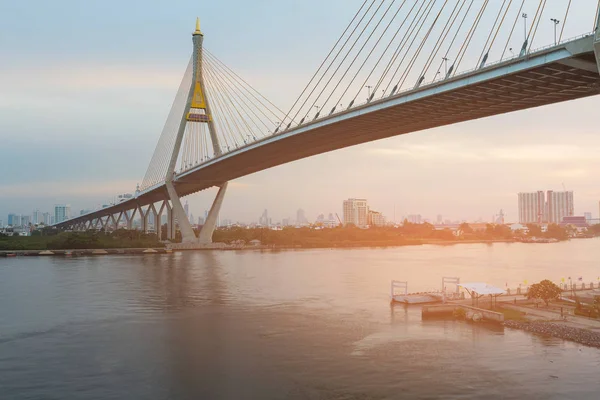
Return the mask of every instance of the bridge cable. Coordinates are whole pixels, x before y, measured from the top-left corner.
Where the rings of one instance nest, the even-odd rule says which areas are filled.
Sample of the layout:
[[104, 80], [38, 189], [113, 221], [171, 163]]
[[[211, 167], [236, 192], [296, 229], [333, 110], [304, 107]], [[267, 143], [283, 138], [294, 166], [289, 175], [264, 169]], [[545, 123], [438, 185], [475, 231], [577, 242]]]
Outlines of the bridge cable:
[[[248, 105], [244, 99], [248, 100], [249, 104], [253, 104], [253, 99], [248, 96], [244, 91], [239, 90], [237, 93], [237, 97], [245, 104], [247, 108], [256, 118], [262, 124], [267, 131], [271, 128], [264, 122], [264, 118], [268, 120], [272, 117], [267, 114], [259, 107], [254, 104], [254, 106], [258, 113], [262, 114], [262, 117], [258, 116], [251, 106]], [[213, 67], [219, 72], [221, 72], [221, 76], [222, 82], [234, 92], [236, 88], [236, 82], [231, 80], [227, 75], [225, 70], [214, 62]], [[281, 118], [276, 114], [272, 113], [276, 118]], [[262, 128], [258, 127], [259, 131], [262, 131]]]
[[[398, 35], [414, 9], [418, 3], [416, 0], [412, 7], [407, 14], [393, 36], [388, 45], [371, 71], [368, 76], [363, 83], [358, 93], [355, 95], [351, 104], [353, 104], [362, 89], [366, 84], [373, 74], [383, 58]], [[403, 42], [401, 39], [400, 43], [396, 49], [392, 54], [392, 56], [390, 60], [386, 66], [382, 75], [375, 86], [373, 92], [376, 93], [380, 86], [383, 80], [383, 76], [388, 72], [391, 67], [393, 62], [397, 57], [398, 50]], [[412, 25], [412, 21], [407, 30], [409, 30]]]
[[535, 30], [533, 31], [533, 35], [529, 44], [529, 52], [530, 52], [533, 45], [534, 40], [541, 20], [544, 12], [547, 0], [540, 0], [543, 2], [541, 8], [541, 10], [537, 9], [540, 11], [539, 14], [536, 25], [535, 26]]
[[[243, 125], [246, 125], [248, 136], [252, 136], [254, 140], [257, 140], [256, 133], [261, 131], [261, 129], [254, 119], [250, 118], [250, 113], [247, 112], [248, 105], [236, 95], [229, 92], [228, 88], [222, 77], [218, 75], [218, 70], [214, 70], [216, 83], [220, 86], [224, 98], [225, 105], [229, 104], [230, 108], [228, 108], [232, 116], [237, 113]], [[252, 129], [248, 123], [247, 119], [250, 119], [253, 125], [257, 128], [257, 132]], [[249, 118], [245, 118], [240, 111], [241, 108], [248, 117]], [[247, 143], [242, 134], [240, 134], [244, 143]], [[234, 112], [230, 111], [233, 107]], [[235, 88], [231, 89], [235, 92]], [[212, 68], [215, 68], [214, 64]], [[244, 130], [240, 130], [241, 133]], [[237, 144], [237, 141], [233, 141]], [[265, 125], [267, 129], [269, 128]]]
[[[402, 51], [403, 51], [404, 47], [408, 42], [413, 31], [416, 26], [420, 20], [421, 11], [426, 2], [421, 2], [420, 6], [408, 27], [406, 32], [404, 36], [394, 51], [390, 60], [386, 66], [377, 83], [374, 88], [374, 92], [378, 92], [377, 91], [385, 79]], [[417, 0], [403, 21], [399, 29], [400, 30], [408, 19], [414, 9], [419, 2], [419, 0]], [[357, 98], [360, 93], [360, 91], [355, 95], [353, 102]], [[383, 92], [385, 93], [385, 89]]]
[[[383, 37], [405, 4], [407, 0], [403, 0], [398, 9], [384, 31], [367, 57], [366, 57], [361, 66], [354, 76], [350, 83], [346, 89], [335, 104], [336, 104], [335, 108], [329, 113], [332, 114], [339, 103], [341, 107], [341, 102], [343, 98], [348, 91], [360, 72]], [[350, 103], [350, 107], [355, 103], [356, 98], [360, 92], [365, 86], [378, 66], [399, 33], [404, 23], [408, 17], [408, 14], [407, 16], [398, 28], [379, 58], [371, 70], [367, 77], [363, 83], [360, 87], [359, 91]], [[374, 90], [371, 99], [376, 91]], [[416, 1], [414, 6], [412, 7], [416, 6]]]
[[[342, 60], [340, 64], [333, 73], [317, 97], [313, 102], [308, 111], [309, 113], [315, 106], [319, 108], [313, 120], [318, 119], [321, 109], [327, 104], [324, 104], [320, 107], [315, 105], [319, 100], [342, 66], [344, 62], [350, 55], [355, 46], [357, 45], [359, 40], [370, 25], [373, 20], [383, 5], [386, 0], [382, 0], [377, 8], [357, 37], [351, 47]], [[356, 60], [375, 31], [375, 30], [380, 23], [381, 19], [380, 20], [354, 58], [344, 74], [332, 92], [333, 93], [347, 73], [352, 65]], [[295, 119], [297, 115], [293, 118]]]
[[459, 51], [457, 58], [456, 66], [454, 72], [455, 76], [464, 56], [478, 27], [480, 22], [490, 0], [485, 0], [485, 1], [476, 18], [464, 42]]
[[500, 58], [502, 61], [504, 58], [504, 56], [512, 38], [512, 36], [516, 27], [518, 21], [521, 15], [524, 6], [525, 0], [522, 0], [522, 2], [518, 12], [516, 16], [511, 30], [504, 48], [502, 54]]
[[599, 27], [598, 26], [598, 18], [600, 11], [600, 0], [598, 0], [598, 3], [595, 15], [594, 16], [593, 32], [596, 32]]
[[[256, 140], [255, 131], [250, 126], [247, 121], [247, 119], [251, 119], [253, 124], [255, 125], [258, 131], [263, 130], [256, 123], [256, 121], [249, 116], [247, 109], [248, 107], [244, 100], [240, 98], [239, 92], [237, 94], [235, 84], [231, 85], [227, 82], [227, 78], [220, 73], [219, 67], [215, 64], [208, 62], [213, 72], [215, 83], [220, 89], [224, 98], [223, 101], [223, 105], [230, 104], [239, 116], [241, 122], [247, 127], [247, 136], [251, 136]], [[244, 143], [247, 143], [243, 133], [243, 129], [239, 129], [239, 125], [237, 124], [233, 113], [229, 107], [226, 108], [238, 127], [238, 134]], [[249, 118], [245, 118], [240, 111], [241, 108], [248, 117]], [[239, 144], [231, 134], [233, 143], [234, 141], [239, 147]], [[261, 120], [261, 118], [255, 115], [257, 119]], [[270, 117], [264, 115], [267, 119]], [[269, 128], [265, 125], [267, 129]]]
[[[448, 47], [446, 52], [439, 65], [438, 71], [441, 71], [441, 67], [443, 66], [445, 61], [448, 61], [448, 56], [459, 34], [474, 3], [474, 0], [471, 0], [467, 9], [455, 33], [451, 42]], [[450, 69], [444, 72], [446, 75], [444, 79], [448, 78], [448, 75], [451, 74], [454, 68], [454, 65], [451, 65]], [[437, 71], [436, 74], [437, 76]]]
[[[229, 142], [228, 137], [234, 142], [233, 137], [234, 132], [239, 132], [240, 128], [235, 119], [230, 112], [229, 108], [225, 104], [226, 100], [222, 89], [219, 84], [214, 71], [210, 63], [206, 63], [206, 67], [205, 71], [209, 80], [212, 93], [214, 97], [216, 109], [213, 113], [215, 115], [209, 116], [220, 120], [222, 136], [225, 143], [224, 143], [228, 150], [232, 147]], [[214, 153], [213, 156], [217, 156]]]
[[[563, 21], [563, 22], [560, 34], [558, 41], [558, 43], [561, 43], [563, 35], [563, 34], [569, 13], [572, 1], [573, 0], [569, 0]], [[599, 4], [600, 6], [600, 1]]]
[[[363, 62], [356, 72], [354, 76], [329, 114], [333, 114], [341, 100], [345, 95], [354, 82], [364, 66], [380, 42], [399, 13], [406, 1], [404, 0], [383, 31], [369, 53], [368, 53]], [[373, 30], [353, 60], [349, 67], [348, 67], [338, 83], [325, 101], [323, 107], [325, 107], [355, 62], [377, 29], [388, 13], [395, 2], [395, 0], [392, 1], [379, 21], [373, 29]]]
[[[476, 68], [480, 68], [484, 65], [487, 60], [487, 56], [491, 50], [494, 42], [503, 23], [507, 13], [513, 1], [511, 0], [507, 7], [501, 20], [500, 19], [500, 15], [501, 15], [507, 0], [503, 0], [503, 2], [497, 15], [493, 25], [487, 38], [482, 51], [480, 55], [476, 64]], [[487, 47], [489, 42], [489, 48]], [[496, 30], [495, 35], [494, 30]], [[494, 34], [493, 39], [492, 34]], [[498, 24], [499, 19], [500, 23]]]
[[[401, 52], [403, 51], [405, 46], [412, 36], [412, 39], [393, 74], [384, 91], [386, 94], [389, 88], [395, 80], [396, 75], [399, 71], [415, 41], [419, 33], [423, 27], [428, 16], [432, 8], [432, 0], [428, 3], [423, 2], [421, 6], [427, 4], [423, 10], [422, 15], [420, 12], [422, 8], [419, 11], [418, 20], [417, 18], [416, 23], [413, 27], [406, 40], [402, 46]], [[400, 88], [397, 84], [392, 90], [391, 95], [392, 95]], [[415, 33], [414, 38], [413, 33]]]
[[[308, 89], [312, 84], [324, 66], [346, 34], [361, 13], [363, 9], [369, 0], [365, 0], [361, 7], [352, 20], [348, 25], [325, 59], [323, 61], [309, 82], [294, 103], [286, 115], [285, 120], [287, 119]], [[297, 116], [323, 79], [337, 59], [337, 58], [366, 16], [377, 0], [372, 0], [371, 3], [350, 34], [346, 40], [342, 45], [325, 71], [312, 90], [299, 108], [298, 111], [292, 119], [295, 120]], [[274, 134], [281, 128], [282, 124], [280, 124], [275, 131]], [[302, 124], [303, 120], [299, 123]]]
[[[224, 137], [228, 151], [230, 151], [232, 144], [229, 143], [230, 139], [232, 143], [238, 144], [235, 139], [235, 135], [241, 137], [243, 142], [246, 143], [245, 137], [248, 136], [251, 129], [244, 120], [240, 117], [241, 123], [236, 117], [234, 112], [231, 110], [236, 108], [228, 98], [226, 92], [222, 85], [216, 77], [216, 73], [212, 69], [209, 73], [212, 77], [214, 88], [219, 106], [220, 115], [225, 122], [224, 126], [228, 127], [223, 132]], [[229, 140], [227, 138], [228, 135]]]
[[[456, 3], [446, 23], [444, 26], [440, 35], [434, 46], [433, 51], [428, 58], [419, 76], [419, 79], [424, 78], [429, 70], [435, 58], [442, 47], [445, 40], [450, 32], [452, 27], [465, 4], [465, 0]], [[434, 76], [433, 80], [435, 81], [439, 73], [439, 69]], [[459, 9], [459, 4], [461, 4]]]
[[184, 108], [192, 78], [192, 60], [190, 58], [185, 72], [180, 84], [166, 121], [154, 152], [142, 182], [141, 190], [144, 190], [164, 180], [166, 176], [166, 172], [168, 165], [163, 160], [168, 159], [174, 144], [178, 125], [181, 119], [181, 109]]
[[[240, 86], [245, 89], [248, 93], [276, 118], [284, 120], [283, 119], [285, 112], [280, 109], [268, 99], [255, 89], [238, 75], [230, 68], [211, 53], [205, 49], [206, 53], [216, 64], [220, 66], [225, 73], [225, 75], [229, 76], [233, 81], [237, 81], [238, 83], [242, 83]], [[274, 109], [280, 112], [281, 114], [276, 113], [267, 105], [271, 105]], [[261, 98], [269, 104], [265, 104], [261, 99]], [[255, 92], [260, 98], [254, 95]], [[252, 90], [248, 90], [249, 87]]]
[[[408, 67], [405, 71], [401, 77], [401, 82], [399, 85], [400, 89], [404, 84], [416, 62], [417, 59], [425, 45], [425, 44], [428, 39], [440, 16], [447, 4], [449, 0], [445, 0], [442, 7], [436, 16], [425, 36], [422, 40], [416, 52], [413, 57], [409, 63]], [[419, 81], [423, 81], [421, 77], [419, 77]]]

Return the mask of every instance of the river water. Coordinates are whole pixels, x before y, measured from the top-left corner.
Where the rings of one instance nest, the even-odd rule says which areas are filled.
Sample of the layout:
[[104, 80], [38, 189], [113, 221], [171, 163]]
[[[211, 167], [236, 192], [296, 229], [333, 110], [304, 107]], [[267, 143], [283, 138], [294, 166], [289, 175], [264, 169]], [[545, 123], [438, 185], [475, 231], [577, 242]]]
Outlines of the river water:
[[411, 292], [441, 287], [441, 276], [459, 276], [464, 281], [484, 281], [500, 286], [572, 276], [583, 276], [586, 282], [596, 281], [600, 272], [600, 240], [593, 239], [551, 244], [476, 244], [445, 246], [415, 246], [389, 249], [193, 252], [164, 255], [84, 257], [80, 258], [40, 257], [0, 259], [0, 399], [345, 399], [600, 399], [600, 350], [505, 328], [450, 321], [421, 321], [419, 307], [389, 306], [389, 280], [408, 280]]

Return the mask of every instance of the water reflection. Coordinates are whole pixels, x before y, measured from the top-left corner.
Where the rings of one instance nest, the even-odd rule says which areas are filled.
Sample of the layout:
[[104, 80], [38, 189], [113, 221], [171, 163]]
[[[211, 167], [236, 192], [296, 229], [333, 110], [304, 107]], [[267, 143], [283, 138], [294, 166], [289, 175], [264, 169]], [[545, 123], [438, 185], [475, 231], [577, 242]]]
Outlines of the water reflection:
[[[398, 398], [398, 393], [407, 398], [579, 398], [597, 398], [600, 351], [500, 327], [447, 320], [422, 320], [419, 306], [389, 305], [389, 279], [406, 278], [414, 291], [439, 282], [439, 277], [451, 275], [503, 285], [506, 280], [521, 280], [520, 275], [559, 275], [565, 248], [561, 247], [551, 257], [557, 265], [548, 262], [551, 245], [542, 252], [524, 253], [522, 246], [469, 246], [442, 247], [428, 246], [401, 249], [240, 252], [193, 252], [168, 255], [0, 260], [0, 387], [9, 399], [50, 398], [156, 398], [307, 399]], [[592, 240], [586, 250], [585, 241], [572, 244], [569, 266], [585, 272], [596, 267], [590, 258], [600, 253]]]

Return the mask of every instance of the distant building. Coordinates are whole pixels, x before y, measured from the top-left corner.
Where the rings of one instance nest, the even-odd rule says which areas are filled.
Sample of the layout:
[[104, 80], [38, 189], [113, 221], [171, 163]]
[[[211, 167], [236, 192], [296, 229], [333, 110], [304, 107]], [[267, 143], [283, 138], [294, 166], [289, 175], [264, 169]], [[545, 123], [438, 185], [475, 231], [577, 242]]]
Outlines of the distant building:
[[369, 209], [368, 214], [368, 225], [371, 226], [385, 226], [386, 221], [385, 218], [381, 212], [374, 211]]
[[7, 222], [8, 226], [15, 226], [16, 218], [19, 217], [19, 223], [20, 221], [20, 217], [13, 213], [9, 213]]
[[[205, 223], [205, 219], [202, 217], [198, 217], [198, 225], [203, 226]], [[165, 222], [163, 223], [166, 223], [166, 219]]]
[[33, 224], [41, 224], [44, 222], [43, 219], [43, 214], [41, 211], [37, 210], [35, 210], [34, 212], [33, 210], [32, 220]]
[[55, 205], [54, 212], [54, 219], [53, 224], [57, 224], [65, 221], [71, 218], [71, 206], [69, 205]]
[[544, 222], [545, 196], [543, 191], [540, 191], [532, 193], [519, 193], [518, 196], [519, 223], [523, 224], [534, 223], [540, 223]]
[[268, 227], [269, 225], [270, 227], [270, 219], [268, 215], [268, 211], [269, 210], [265, 209], [260, 217], [258, 221], [259, 225]]
[[46, 225], [50, 225], [50, 213], [48, 212], [44, 212], [42, 215], [42, 223]]
[[359, 227], [366, 227], [368, 224], [368, 205], [366, 199], [361, 199], [351, 198], [343, 202], [343, 221], [344, 225], [353, 224]]
[[593, 219], [592, 217], [592, 213], [590, 212], [584, 212], [584, 216], [588, 224], [591, 223], [592, 219]]
[[573, 226], [579, 228], [587, 228], [589, 225], [585, 217], [586, 216], [564, 216], [561, 222], [561, 225], [566, 226]]
[[185, 214], [189, 221], [189, 205], [187, 201], [186, 202], [184, 206], [184, 210]]
[[409, 223], [418, 224], [424, 223], [421, 215], [420, 214], [416, 215], [412, 214], [410, 215], [408, 215], [406, 219], [407, 219]]
[[21, 216], [21, 226], [24, 227], [28, 227], [30, 225], [31, 221], [31, 220], [30, 216], [26, 216], [25, 215]]
[[308, 225], [308, 220], [306, 217], [305, 212], [303, 209], [299, 209], [297, 210], [296, 223], [298, 225]]
[[558, 192], [548, 191], [547, 193], [546, 222], [558, 224], [562, 222], [564, 217], [574, 216], [574, 206], [573, 193], [572, 191]]
[[436, 223], [439, 225], [443, 224], [443, 217], [440, 213], [439, 215], [438, 213]]

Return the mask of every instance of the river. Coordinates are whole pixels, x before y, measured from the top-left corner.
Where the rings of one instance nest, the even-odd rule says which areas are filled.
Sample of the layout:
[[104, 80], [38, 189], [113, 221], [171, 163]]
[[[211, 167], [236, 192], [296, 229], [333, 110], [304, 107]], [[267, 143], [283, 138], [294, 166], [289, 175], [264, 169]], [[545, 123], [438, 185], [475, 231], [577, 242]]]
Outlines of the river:
[[389, 306], [389, 280], [408, 280], [410, 292], [441, 287], [441, 276], [458, 276], [463, 281], [483, 281], [500, 286], [516, 287], [521, 282], [583, 276], [585, 282], [596, 282], [600, 273], [600, 240], [592, 239], [549, 244], [498, 243], [368, 249], [273, 251], [212, 251], [139, 256], [57, 257], [0, 258], [0, 399], [415, 399], [600, 399], [600, 350], [560, 340], [531, 335], [521, 331], [450, 321], [421, 321], [419, 307]]

